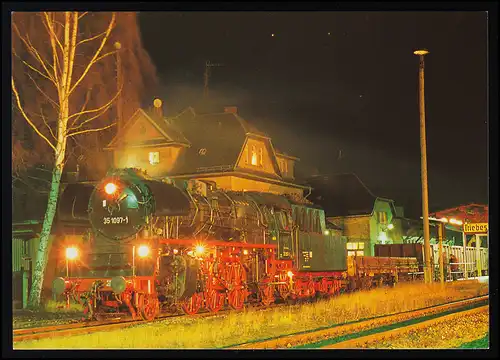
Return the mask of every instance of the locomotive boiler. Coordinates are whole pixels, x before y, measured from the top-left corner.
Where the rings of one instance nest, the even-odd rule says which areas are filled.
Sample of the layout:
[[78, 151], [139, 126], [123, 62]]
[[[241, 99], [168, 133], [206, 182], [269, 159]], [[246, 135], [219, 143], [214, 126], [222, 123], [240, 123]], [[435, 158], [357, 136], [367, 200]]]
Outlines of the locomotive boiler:
[[269, 305], [276, 301], [292, 301], [311, 298], [321, 295], [334, 295], [350, 284], [348, 275], [345, 238], [331, 234], [326, 230], [324, 213], [322, 209], [306, 201], [298, 201], [284, 195], [250, 191], [240, 192], [220, 190], [208, 182], [189, 182], [190, 186], [152, 179], [133, 169], [112, 170], [101, 182], [93, 186], [86, 184], [72, 184], [62, 194], [59, 211], [62, 220], [71, 225], [77, 220], [90, 221], [91, 230], [85, 241], [68, 245], [66, 252], [66, 274], [53, 281], [54, 292], [78, 300], [92, 318], [125, 313], [151, 321], [160, 311], [176, 311], [181, 307], [187, 314], [193, 314], [203, 308], [215, 313], [226, 305], [241, 310], [247, 303]]

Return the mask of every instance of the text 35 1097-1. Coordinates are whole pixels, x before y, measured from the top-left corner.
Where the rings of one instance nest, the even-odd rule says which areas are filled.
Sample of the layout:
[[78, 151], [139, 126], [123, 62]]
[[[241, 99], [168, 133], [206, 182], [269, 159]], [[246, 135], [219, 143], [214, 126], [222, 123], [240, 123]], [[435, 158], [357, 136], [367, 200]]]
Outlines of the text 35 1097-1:
[[124, 216], [126, 217], [104, 217], [103, 220], [103, 224], [128, 224], [129, 221], [128, 216]]

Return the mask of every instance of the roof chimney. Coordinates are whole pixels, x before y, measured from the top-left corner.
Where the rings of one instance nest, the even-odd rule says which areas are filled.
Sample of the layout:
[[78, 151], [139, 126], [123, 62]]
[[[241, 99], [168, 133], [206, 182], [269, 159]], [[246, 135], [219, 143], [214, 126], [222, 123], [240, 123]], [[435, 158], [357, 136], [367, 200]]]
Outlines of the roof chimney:
[[225, 114], [226, 113], [230, 113], [237, 114], [238, 112], [238, 108], [235, 106], [228, 106], [224, 107], [224, 109]]
[[162, 108], [162, 102], [159, 98], [155, 98], [154, 103], [153, 101], [155, 115], [159, 117], [157, 118], [161, 118], [163, 117]]

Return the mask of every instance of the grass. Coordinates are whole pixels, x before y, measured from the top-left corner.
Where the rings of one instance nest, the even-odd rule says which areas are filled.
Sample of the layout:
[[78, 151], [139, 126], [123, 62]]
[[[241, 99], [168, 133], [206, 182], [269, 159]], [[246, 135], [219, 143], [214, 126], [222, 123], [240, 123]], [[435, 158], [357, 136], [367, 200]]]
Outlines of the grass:
[[357, 292], [314, 303], [261, 310], [246, 309], [239, 312], [233, 312], [210, 318], [181, 317], [109, 332], [61, 338], [45, 339], [14, 344], [16, 348], [75, 348], [75, 344], [85, 344], [86, 348], [221, 348], [252, 341], [256, 341], [340, 324], [377, 316], [398, 313], [489, 293], [487, 284], [481, 284], [475, 281], [463, 281], [444, 285], [434, 284], [400, 284], [394, 288], [380, 288], [370, 291]]
[[487, 335], [479, 339], [469, 342], [465, 343], [458, 347], [458, 348], [467, 349], [488, 349], [489, 347], [489, 335]]
[[[481, 312], [465, 316], [457, 317], [451, 320], [444, 320], [424, 328], [416, 330], [412, 330], [398, 338], [387, 341], [382, 341], [368, 345], [367, 347], [372, 348], [404, 349], [411, 348], [441, 349], [460, 348], [480, 348], [479, 343], [483, 343], [483, 348], [488, 348], [489, 316], [489, 311], [481, 311]], [[486, 341], [484, 340], [486, 335]]]

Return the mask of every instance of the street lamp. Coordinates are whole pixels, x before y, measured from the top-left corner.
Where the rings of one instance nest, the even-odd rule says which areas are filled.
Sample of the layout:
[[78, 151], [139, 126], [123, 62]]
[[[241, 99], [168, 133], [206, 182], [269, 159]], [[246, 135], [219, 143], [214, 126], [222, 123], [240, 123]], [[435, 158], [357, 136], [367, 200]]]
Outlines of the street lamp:
[[430, 52], [425, 49], [422, 49], [414, 51], [415, 55], [419, 56], [419, 102], [420, 124], [420, 137], [421, 159], [421, 172], [422, 194], [423, 221], [424, 229], [424, 254], [425, 258], [424, 277], [426, 283], [430, 283], [432, 280], [432, 272], [430, 260], [430, 245], [429, 222], [428, 197], [427, 166], [426, 144], [425, 123], [425, 110], [424, 87], [424, 56]]

